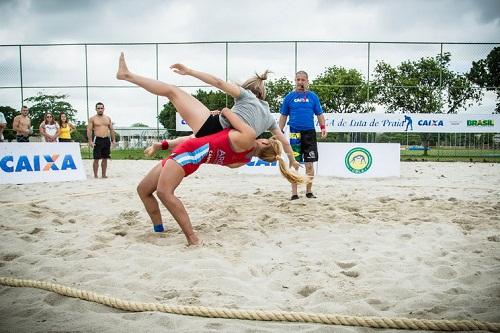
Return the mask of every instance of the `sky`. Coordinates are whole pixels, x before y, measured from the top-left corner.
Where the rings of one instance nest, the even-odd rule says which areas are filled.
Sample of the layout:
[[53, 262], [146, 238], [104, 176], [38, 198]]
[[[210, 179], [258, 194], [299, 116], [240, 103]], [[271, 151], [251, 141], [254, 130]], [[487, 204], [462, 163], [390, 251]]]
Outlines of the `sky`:
[[[59, 43], [162, 43], [187, 42], [276, 41], [433, 42], [500, 43], [500, 0], [359, 0], [355, 1], [321, 0], [302, 1], [284, 0], [225, 1], [221, 0], [145, 0], [141, 1], [107, 0], [72, 1], [60, 0], [0, 0], [0, 45]], [[81, 85], [85, 78], [82, 46], [62, 47], [23, 47], [23, 85], [30, 86]], [[122, 87], [118, 89], [105, 89], [93, 88], [89, 90], [90, 111], [86, 105], [86, 91], [81, 89], [46, 89], [45, 92], [60, 92], [69, 94], [81, 120], [94, 113], [93, 104], [101, 99], [105, 103], [109, 114], [118, 126], [126, 126], [138, 121], [155, 126], [156, 99], [139, 90]], [[293, 44], [230, 44], [229, 49], [228, 80], [241, 81], [252, 73], [271, 67], [277, 77], [285, 76], [292, 80], [295, 67]], [[147, 76], [155, 76], [155, 46], [94, 46], [88, 46], [89, 84], [127, 86], [113, 78], [119, 51], [125, 51], [133, 70]], [[168, 65], [174, 62], [182, 62], [198, 69], [225, 76], [225, 47], [223, 43], [194, 45], [160, 45], [159, 50], [159, 78], [180, 85], [197, 85], [195, 81], [168, 73]], [[334, 59], [343, 66], [356, 68], [367, 75], [366, 44], [299, 44], [297, 64], [308, 71], [315, 77]], [[409, 57], [434, 56], [439, 52], [439, 44], [431, 45], [374, 45], [370, 51], [374, 61], [393, 57], [395, 62]], [[18, 47], [0, 47], [0, 86], [18, 86]], [[454, 67], [459, 71], [469, 65], [471, 61], [486, 57], [490, 47], [472, 47], [465, 51], [450, 47], [458, 55]], [[20, 98], [16, 89], [0, 89], [0, 106]], [[25, 90], [24, 95], [35, 93], [41, 89], [34, 88]], [[160, 106], [167, 101], [161, 98]]]

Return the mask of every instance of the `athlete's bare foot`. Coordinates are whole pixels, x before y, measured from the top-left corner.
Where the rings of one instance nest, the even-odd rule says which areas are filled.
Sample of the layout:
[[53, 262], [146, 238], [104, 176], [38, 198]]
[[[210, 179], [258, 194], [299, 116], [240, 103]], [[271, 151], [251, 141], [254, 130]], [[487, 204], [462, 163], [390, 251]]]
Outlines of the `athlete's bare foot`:
[[193, 235], [187, 236], [188, 246], [189, 247], [195, 247], [200, 246], [204, 243], [203, 242], [196, 234], [191, 234]]
[[130, 72], [127, 67], [124, 56], [124, 54], [125, 53], [121, 52], [119, 60], [119, 65], [118, 70], [116, 76], [117, 79], [122, 80], [127, 80], [130, 74]]
[[105, 175], [102, 175], [101, 179], [102, 178], [109, 178]]
[[194, 248], [203, 247], [204, 243], [203, 240], [199, 239], [197, 243], [188, 243], [187, 247], [188, 246], [190, 248]]

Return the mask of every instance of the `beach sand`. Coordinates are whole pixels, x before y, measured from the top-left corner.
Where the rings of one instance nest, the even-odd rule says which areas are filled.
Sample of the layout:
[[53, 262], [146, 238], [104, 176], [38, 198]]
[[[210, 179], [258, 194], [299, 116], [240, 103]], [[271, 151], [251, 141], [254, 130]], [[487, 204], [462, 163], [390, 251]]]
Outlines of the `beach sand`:
[[[290, 185], [280, 176], [241, 175], [235, 170], [214, 166], [204, 166], [195, 174], [185, 179], [177, 193], [186, 206], [195, 229], [206, 244], [200, 248], [188, 248], [179, 227], [163, 207], [162, 211], [167, 233], [153, 234], [149, 219], [135, 191], [136, 185], [156, 161], [109, 161], [109, 179], [90, 178], [91, 160], [85, 162], [88, 177], [87, 181], [22, 185], [4, 185], [0, 194], [0, 276], [42, 280], [132, 301], [238, 309], [301, 311], [366, 316], [432, 319], [473, 319], [500, 323], [500, 164], [402, 162], [400, 178], [352, 180], [318, 176], [314, 183], [315, 199], [306, 199], [302, 188], [300, 200], [290, 201]], [[0, 331], [31, 332], [86, 331], [91, 332], [367, 332], [373, 329], [326, 325], [202, 318], [151, 312], [139, 313], [127, 312], [37, 289], [0, 286]]]

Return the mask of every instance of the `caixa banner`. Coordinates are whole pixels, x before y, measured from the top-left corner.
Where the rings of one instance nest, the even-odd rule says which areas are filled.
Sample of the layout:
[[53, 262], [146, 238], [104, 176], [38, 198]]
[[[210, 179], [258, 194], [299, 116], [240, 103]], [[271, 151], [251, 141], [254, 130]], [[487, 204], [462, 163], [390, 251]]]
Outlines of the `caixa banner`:
[[54, 182], [80, 180], [85, 180], [86, 176], [81, 157], [80, 148], [78, 143], [0, 143], [0, 183], [5, 184], [17, 184], [43, 182]]
[[[500, 133], [500, 114], [423, 114], [419, 113], [403, 114], [387, 114], [369, 113], [361, 114], [351, 113], [347, 114], [337, 113], [324, 113], [327, 131], [332, 132], [383, 132], [424, 133], [428, 132], [433, 133]], [[179, 131], [192, 131], [184, 120], [176, 113], [176, 130]], [[320, 132], [319, 125], [315, 116], [316, 130]], [[274, 117], [278, 121], [280, 113], [273, 113]]]

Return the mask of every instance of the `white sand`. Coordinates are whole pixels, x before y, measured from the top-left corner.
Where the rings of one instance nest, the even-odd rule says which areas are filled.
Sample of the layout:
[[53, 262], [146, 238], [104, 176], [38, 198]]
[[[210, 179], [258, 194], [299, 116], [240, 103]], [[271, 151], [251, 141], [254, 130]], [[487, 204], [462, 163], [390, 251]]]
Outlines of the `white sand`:
[[[206, 165], [196, 174], [186, 179], [178, 191], [205, 246], [197, 249], [186, 248], [184, 236], [167, 211], [163, 209], [167, 234], [152, 234], [150, 222], [135, 191], [137, 183], [156, 161], [110, 161], [108, 180], [89, 178], [84, 182], [4, 186], [0, 194], [1, 220], [0, 227], [0, 275], [49, 281], [133, 301], [241, 309], [286, 310], [370, 316], [436, 319], [473, 319], [500, 323], [500, 164], [442, 163], [402, 163], [401, 178], [357, 180], [316, 177], [314, 191], [319, 199], [302, 199], [291, 202], [289, 185], [281, 177], [240, 175], [234, 170]], [[366, 332], [370, 329], [310, 324], [278, 323], [200, 318], [159, 313], [130, 313], [36, 289], [0, 286], [0, 331], [31, 332], [64, 331], [121, 332], [125, 331], [170, 332], [351, 332]], [[89, 177], [91, 161], [85, 161]]]

